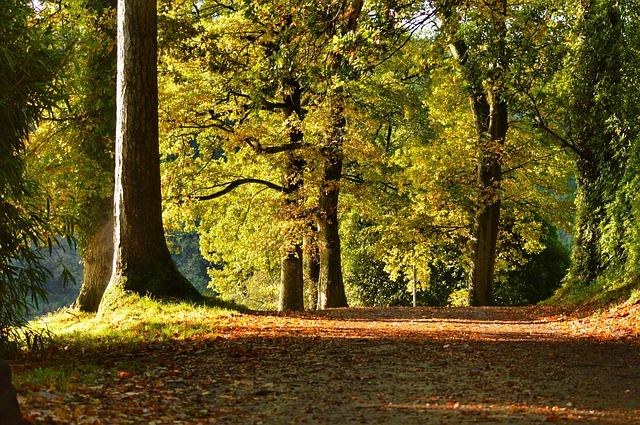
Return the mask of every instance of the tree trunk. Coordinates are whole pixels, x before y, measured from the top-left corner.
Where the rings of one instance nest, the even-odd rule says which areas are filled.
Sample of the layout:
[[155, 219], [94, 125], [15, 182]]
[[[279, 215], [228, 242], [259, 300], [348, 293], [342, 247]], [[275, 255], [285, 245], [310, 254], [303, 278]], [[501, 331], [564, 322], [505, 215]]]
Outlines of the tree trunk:
[[[338, 205], [342, 175], [343, 159], [343, 147], [346, 123], [345, 112], [345, 96], [343, 87], [339, 85], [331, 89], [327, 99], [329, 111], [329, 121], [325, 140], [320, 152], [323, 162], [323, 177], [318, 202], [318, 210], [316, 214], [317, 236], [319, 259], [318, 302], [318, 309], [348, 307], [342, 274], [338, 211]], [[355, 32], [362, 8], [365, 0], [353, 0], [343, 4], [344, 9], [340, 12], [341, 19], [336, 21], [334, 30], [336, 34], [341, 36]], [[330, 53], [328, 58], [329, 70], [332, 75], [342, 78], [341, 72], [345, 67], [345, 59], [340, 51]]]
[[572, 252], [571, 276], [573, 281], [582, 284], [587, 284], [595, 280], [602, 270], [602, 264], [599, 245], [602, 233], [601, 226], [605, 219], [604, 208], [604, 194], [602, 188], [602, 184], [598, 184], [601, 177], [599, 171], [602, 165], [591, 152], [586, 153], [586, 149], [582, 152], [591, 159], [577, 159], [577, 188], [575, 230], [575, 237]]
[[287, 254], [283, 257], [281, 265], [281, 281], [279, 305], [279, 311], [293, 310], [294, 311], [304, 310], [303, 268], [302, 255], [302, 248], [301, 244], [296, 244], [294, 251]]
[[0, 360], [0, 424], [5, 425], [21, 425], [23, 422], [17, 399], [16, 392], [11, 381], [11, 370], [9, 364], [4, 360]]
[[479, 156], [477, 170], [477, 188], [479, 195], [473, 227], [471, 245], [471, 260], [469, 276], [469, 300], [471, 306], [489, 306], [494, 304], [493, 291], [493, 283], [499, 227], [501, 200], [500, 186], [502, 177], [501, 172], [501, 148], [504, 142], [508, 126], [507, 106], [505, 102], [499, 99], [499, 93], [495, 92], [490, 95], [488, 102], [483, 95], [474, 97], [472, 104], [478, 137]]
[[114, 251], [113, 238], [114, 225], [113, 206], [113, 199], [107, 199], [104, 203], [108, 204], [106, 207], [107, 213], [96, 222], [94, 233], [87, 238], [85, 247], [83, 252], [84, 268], [84, 276], [81, 288], [78, 296], [73, 306], [84, 312], [97, 312], [104, 293], [109, 283], [112, 273]]
[[342, 143], [345, 121], [341, 99], [333, 111], [334, 121], [329, 132], [330, 141], [320, 150], [324, 160], [323, 177], [323, 185], [320, 191], [316, 218], [319, 261], [318, 298], [318, 309], [341, 307], [348, 307], [344, 286], [341, 265], [341, 256], [339, 230], [338, 207], [343, 160]]
[[158, 134], [157, 47], [157, 13], [155, 0], [121, 0], [118, 6], [118, 72], [117, 97], [116, 157], [114, 201], [115, 210], [114, 257], [113, 273], [100, 309], [113, 300], [107, 300], [107, 294], [117, 288], [139, 294], [165, 298], [197, 299], [201, 297], [196, 288], [187, 281], [174, 264], [166, 243], [162, 218], [162, 208]]
[[[344, 286], [341, 265], [340, 239], [338, 229], [339, 228], [337, 214], [332, 211], [333, 207], [327, 209], [323, 209], [322, 215], [318, 215], [317, 224], [318, 231], [319, 267], [318, 292], [318, 309], [344, 307], [348, 307]], [[330, 201], [324, 205], [329, 205], [334, 197], [337, 199], [338, 190], [335, 190], [335, 196], [329, 195], [325, 197]], [[337, 208], [337, 201], [334, 206]]]
[[[285, 253], [281, 261], [281, 273], [279, 307], [279, 311], [292, 310], [304, 310], [304, 294], [303, 263], [302, 242], [294, 242], [292, 248], [289, 252]], [[289, 193], [284, 194], [286, 213], [290, 215], [290, 220], [295, 220], [298, 214], [297, 207], [298, 191], [302, 184], [302, 173], [304, 161], [298, 158], [293, 153], [289, 153], [287, 158], [286, 175], [284, 186]]]
[[304, 279], [307, 291], [311, 295], [310, 306], [314, 309], [318, 307], [318, 297], [319, 291], [318, 286], [320, 270], [318, 247], [315, 235], [315, 226], [311, 225], [313, 234], [309, 234], [305, 235], [303, 244], [304, 274]]
[[[294, 241], [291, 250], [284, 255], [281, 261], [281, 273], [279, 311], [292, 310], [304, 310], [304, 291], [303, 268], [302, 238]], [[303, 184], [303, 176], [305, 161], [297, 155], [294, 150], [286, 155], [284, 187], [285, 188], [284, 201], [287, 217], [291, 220], [296, 220], [300, 214], [298, 210], [299, 191]], [[284, 81], [285, 93], [283, 100], [285, 105], [283, 114], [286, 121], [295, 114], [302, 121], [303, 113], [301, 105], [302, 89], [298, 81], [292, 78]], [[289, 141], [293, 144], [300, 143], [303, 139], [303, 134], [299, 127], [289, 128]], [[299, 238], [293, 235], [289, 237]]]
[[[103, 185], [113, 188], [113, 178], [114, 162], [112, 154], [114, 148], [116, 107], [116, 83], [117, 51], [104, 47], [92, 50], [84, 55], [82, 66], [86, 73], [80, 78], [83, 92], [79, 102], [83, 119], [80, 124], [85, 135], [79, 147], [97, 176], [110, 176]], [[86, 192], [93, 193], [88, 199], [84, 199], [79, 216], [78, 237], [84, 263], [84, 277], [78, 297], [73, 306], [84, 312], [97, 312], [103, 295], [112, 274], [113, 256], [113, 232], [114, 226], [112, 193], [105, 198], [102, 193], [85, 188]], [[115, 19], [111, 18], [111, 12], [117, 9], [117, 0], [95, 0], [78, 6], [82, 12], [86, 11], [89, 16], [96, 16], [100, 19], [88, 19], [86, 37], [96, 37], [114, 41], [117, 34]]]
[[[492, 6], [493, 26], [495, 41], [497, 48], [494, 61], [497, 65], [487, 69], [481, 68], [475, 59], [469, 60], [470, 48], [458, 34], [452, 34], [451, 51], [461, 66], [464, 74], [477, 137], [477, 197], [470, 242], [469, 293], [469, 301], [472, 306], [494, 305], [493, 283], [499, 227], [501, 203], [502, 151], [508, 128], [508, 110], [503, 88], [504, 75], [507, 64], [505, 41], [507, 30], [506, 24], [507, 0], [497, 0]], [[457, 28], [459, 16], [455, 15], [452, 10], [442, 10], [443, 18], [451, 23], [453, 30]]]

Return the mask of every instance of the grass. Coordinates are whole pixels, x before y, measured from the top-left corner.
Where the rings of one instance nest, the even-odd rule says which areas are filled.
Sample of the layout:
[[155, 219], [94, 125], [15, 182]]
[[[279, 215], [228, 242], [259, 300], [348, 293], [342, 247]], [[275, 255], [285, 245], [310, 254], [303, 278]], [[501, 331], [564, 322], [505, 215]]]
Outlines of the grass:
[[39, 367], [14, 375], [14, 381], [16, 386], [24, 388], [45, 388], [54, 391], [62, 391], [64, 392], [73, 390], [80, 375], [85, 382], [96, 384], [104, 381], [105, 368], [100, 368], [94, 365], [85, 365], [70, 367], [72, 366]]
[[[225, 322], [224, 318], [239, 314], [246, 309], [241, 306], [212, 299], [199, 303], [161, 301], [130, 294], [121, 294], [116, 305], [109, 310], [96, 315], [69, 309], [63, 309], [34, 320], [28, 324], [33, 330], [47, 330], [53, 335], [50, 344], [42, 354], [36, 353], [29, 358], [37, 363], [37, 367], [28, 367], [16, 374], [15, 381], [17, 385], [38, 388], [70, 390], [81, 375], [84, 382], [98, 384], [105, 377], [105, 365], [100, 353], [105, 353], [125, 347], [144, 346], [149, 344], [190, 339], [199, 335], [215, 333]], [[72, 362], [77, 366], [48, 365], [46, 350], [65, 351], [71, 356], [85, 356], [82, 362]], [[107, 367], [113, 368], [112, 375], [118, 370], [134, 370], [143, 366], [134, 364], [129, 360], [123, 357]]]
[[210, 328], [212, 319], [237, 314], [243, 307], [210, 300], [200, 303], [176, 302], [161, 301], [126, 293], [119, 297], [117, 305], [106, 311], [96, 315], [67, 309], [60, 310], [32, 321], [30, 325], [35, 328], [45, 328], [51, 331], [58, 342], [89, 344], [93, 341], [102, 344], [106, 341], [117, 341], [123, 343], [136, 343], [150, 340], [167, 339], [185, 339]]

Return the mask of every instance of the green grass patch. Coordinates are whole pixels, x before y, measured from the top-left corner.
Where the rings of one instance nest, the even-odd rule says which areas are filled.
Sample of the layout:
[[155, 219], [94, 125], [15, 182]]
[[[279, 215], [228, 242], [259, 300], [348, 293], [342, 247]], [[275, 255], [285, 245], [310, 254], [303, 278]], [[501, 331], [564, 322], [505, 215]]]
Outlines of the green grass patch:
[[52, 313], [35, 320], [29, 324], [34, 328], [48, 329], [54, 336], [53, 341], [56, 346], [76, 346], [81, 349], [93, 349], [113, 344], [122, 345], [185, 339], [205, 333], [210, 333], [215, 330], [221, 318], [238, 314], [243, 311], [242, 307], [210, 299], [200, 303], [162, 301], [127, 293], [118, 295], [116, 302], [111, 303], [110, 308], [96, 315], [67, 309]]
[[38, 367], [29, 370], [22, 373], [14, 374], [14, 385], [19, 388], [23, 388], [44, 389], [56, 392], [58, 391], [62, 392], [73, 391], [80, 381], [87, 385], [97, 385], [105, 382], [105, 376], [114, 375], [115, 372], [105, 371], [102, 366], [91, 364], [77, 366], [68, 366], [62, 365]]
[[140, 371], [148, 367], [139, 360], [127, 354], [141, 350], [152, 354], [155, 346], [166, 345], [182, 340], [214, 337], [219, 328], [229, 325], [227, 319], [247, 310], [242, 307], [212, 299], [197, 303], [162, 301], [127, 293], [119, 295], [116, 303], [112, 303], [111, 308], [97, 315], [79, 312], [71, 309], [60, 310], [29, 322], [31, 329], [47, 330], [52, 336], [51, 342], [45, 349], [28, 356], [21, 361], [23, 365], [15, 376], [16, 387], [52, 391], [71, 391], [78, 385], [99, 385], [105, 382], [117, 380], [120, 371]]

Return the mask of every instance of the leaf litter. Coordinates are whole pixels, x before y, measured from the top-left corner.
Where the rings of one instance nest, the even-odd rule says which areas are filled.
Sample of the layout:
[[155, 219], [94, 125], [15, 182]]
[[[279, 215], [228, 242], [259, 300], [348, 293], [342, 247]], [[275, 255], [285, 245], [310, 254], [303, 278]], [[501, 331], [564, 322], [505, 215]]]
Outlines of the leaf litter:
[[181, 424], [344, 424], [373, 423], [426, 424], [517, 423], [640, 424], [640, 358], [637, 311], [624, 315], [627, 320], [620, 327], [614, 314], [576, 318], [550, 308], [491, 308], [357, 308], [298, 313], [250, 313], [218, 318], [207, 329], [183, 339], [146, 341], [133, 344], [107, 344], [90, 349], [78, 346], [52, 347], [42, 358], [27, 354], [12, 362], [17, 375], [45, 366], [70, 371], [64, 384], [37, 385], [18, 383], [19, 400], [25, 419], [34, 424], [139, 424], [158, 425]]

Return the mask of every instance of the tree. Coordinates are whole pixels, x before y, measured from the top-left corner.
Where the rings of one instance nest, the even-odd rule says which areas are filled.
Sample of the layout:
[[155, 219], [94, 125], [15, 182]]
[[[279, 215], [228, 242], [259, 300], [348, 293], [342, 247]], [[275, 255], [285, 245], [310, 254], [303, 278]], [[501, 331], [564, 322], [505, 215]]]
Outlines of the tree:
[[606, 295], [608, 291], [634, 288], [638, 273], [637, 228], [637, 205], [634, 200], [638, 181], [637, 144], [639, 135], [637, 94], [640, 89], [637, 68], [640, 58], [638, 54], [638, 5], [636, 1], [611, 2], [606, 1], [566, 2], [566, 15], [569, 29], [559, 43], [565, 51], [562, 60], [562, 66], [553, 71], [552, 89], [534, 109], [537, 127], [542, 129], [573, 154], [575, 163], [575, 179], [577, 187], [572, 264], [565, 288], [559, 293], [563, 296], [572, 290], [578, 297], [587, 285], [592, 285], [593, 289]]
[[633, 138], [638, 136], [638, 127], [629, 121], [630, 111], [625, 109], [634, 106], [626, 98], [630, 88], [624, 81], [628, 77], [626, 39], [632, 32], [627, 33], [623, 6], [614, 1], [592, 1], [577, 6], [578, 17], [577, 32], [583, 41], [577, 41], [573, 54], [569, 98], [573, 103], [570, 107], [571, 136], [577, 151], [577, 182], [578, 188], [575, 241], [572, 256], [572, 278], [584, 284], [592, 282], [604, 273], [612, 271], [625, 262], [624, 235], [624, 217], [630, 215], [629, 206], [622, 198], [617, 208], [612, 208], [619, 192], [624, 190], [626, 162], [630, 159], [628, 151], [636, 142]]
[[73, 58], [66, 70], [65, 96], [58, 106], [55, 116], [48, 117], [38, 126], [28, 146], [27, 167], [44, 187], [52, 199], [50, 206], [62, 228], [72, 233], [79, 247], [84, 265], [84, 277], [80, 291], [74, 305], [82, 311], [97, 312], [105, 288], [109, 282], [113, 260], [113, 186], [115, 122], [116, 36], [116, 0], [79, 0], [67, 2], [58, 13], [62, 18], [56, 21], [55, 31], [73, 40]]
[[[319, 228], [333, 230], [322, 234], [333, 239], [319, 259], [324, 260], [332, 282], [338, 287], [342, 286], [339, 244], [334, 244], [338, 234], [337, 199], [341, 165], [340, 152], [344, 128], [340, 95], [329, 101], [354, 74], [350, 64], [363, 41], [354, 31], [361, 5], [352, 10], [351, 3], [329, 5], [320, 9], [307, 1], [293, 2], [256, 2], [239, 5], [234, 4], [207, 20], [203, 19], [204, 12], [211, 13], [210, 5], [204, 5], [197, 17], [205, 29], [212, 28], [211, 34], [195, 33], [194, 40], [201, 40], [193, 48], [191, 43], [183, 43], [203, 56], [199, 65], [208, 71], [210, 80], [222, 82], [211, 94], [201, 96], [216, 99], [205, 106], [197, 105], [203, 112], [187, 115], [190, 124], [184, 131], [198, 130], [197, 142], [200, 153], [213, 142], [224, 147], [225, 171], [214, 177], [217, 184], [211, 184], [211, 179], [203, 179], [201, 186], [235, 188], [239, 182], [263, 183], [281, 180], [283, 184], [256, 185], [256, 194], [267, 186], [285, 192], [276, 221], [282, 248], [281, 275], [282, 288], [292, 287], [287, 282], [297, 285], [297, 290], [290, 292], [299, 294], [300, 265], [302, 261], [299, 245], [309, 232], [308, 224], [313, 215]], [[255, 167], [237, 164], [232, 158], [243, 158], [252, 165], [256, 163], [256, 155], [272, 155], [271, 159], [259, 159], [267, 167], [246, 178]], [[213, 164], [196, 168], [198, 179], [204, 176], [204, 170]], [[334, 143], [326, 138], [327, 131], [339, 136]], [[222, 255], [226, 247], [205, 247]], [[329, 181], [324, 182], [325, 165], [331, 169]], [[199, 75], [191, 76], [182, 70], [179, 77], [200, 79]], [[187, 70], [195, 63], [189, 57], [189, 64], [178, 68]], [[345, 15], [336, 22], [333, 18], [346, 10]], [[276, 169], [281, 176], [275, 180], [271, 176]], [[215, 60], [208, 59], [211, 51], [217, 52]], [[233, 267], [229, 263], [221, 273], [226, 273]], [[203, 221], [198, 226], [205, 231], [209, 231]], [[225, 197], [225, 205], [237, 202]], [[254, 259], [256, 243], [250, 243]], [[330, 64], [325, 62], [327, 55], [331, 56]], [[242, 218], [245, 227], [251, 221]], [[234, 192], [236, 198], [245, 190]], [[337, 107], [329, 113], [330, 104]], [[305, 180], [301, 176], [304, 163]], [[198, 199], [212, 198], [206, 195]], [[221, 178], [229, 176], [226, 182]]]
[[[81, 121], [71, 126], [76, 138], [81, 135], [77, 148], [86, 159], [77, 163], [87, 165], [88, 169], [79, 173], [83, 176], [93, 176], [75, 184], [81, 185], [80, 192], [86, 196], [75, 197], [81, 202], [78, 208], [79, 216], [77, 229], [84, 263], [84, 276], [78, 297], [74, 304], [80, 311], [97, 312], [104, 292], [109, 282], [112, 273], [113, 253], [113, 232], [114, 224], [112, 191], [114, 162], [113, 155], [115, 132], [115, 89], [116, 51], [115, 47], [117, 2], [113, 0], [93, 0], [83, 4], [81, 16], [88, 21], [79, 43], [80, 69], [76, 70], [79, 82], [80, 94], [75, 115]], [[108, 188], [107, 190], [90, 190], [92, 184]]]
[[[480, 53], [490, 57], [483, 61], [471, 50], [479, 46], [470, 46], [459, 27], [459, 23], [465, 20], [464, 12], [445, 6], [440, 10], [448, 33], [451, 51], [461, 67], [467, 86], [467, 91], [476, 132], [477, 166], [477, 198], [472, 231], [469, 280], [470, 305], [493, 305], [493, 280], [500, 219], [502, 168], [502, 152], [508, 128], [508, 115], [504, 73], [508, 66], [506, 47], [507, 23], [507, 0], [499, 0], [487, 6], [491, 17], [486, 26], [477, 29], [479, 38], [491, 44], [488, 52]], [[473, 21], [470, 25], [483, 25]]]
[[81, 247], [84, 265], [84, 276], [78, 297], [74, 304], [80, 311], [97, 312], [103, 295], [111, 277], [114, 251], [113, 240], [114, 219], [113, 204], [113, 172], [114, 164], [113, 155], [115, 132], [115, 84], [117, 59], [115, 45], [117, 0], [94, 0], [84, 3], [83, 16], [87, 21], [86, 32], [83, 36], [83, 46], [86, 50], [81, 60], [84, 72], [79, 75], [82, 80], [79, 116], [83, 117], [78, 130], [83, 136], [80, 149], [93, 169], [92, 175], [105, 178], [102, 183], [109, 190], [101, 191], [88, 191], [89, 195], [83, 202], [80, 211], [79, 226]]
[[[298, 150], [306, 148], [301, 123], [305, 120], [301, 102], [306, 91], [298, 80], [300, 64], [295, 60], [300, 50], [301, 26], [292, 24], [296, 5], [284, 2], [233, 4], [221, 9], [205, 3], [196, 15], [189, 11], [171, 11], [166, 14], [165, 26], [181, 25], [181, 13], [191, 16], [195, 23], [178, 38], [167, 31], [163, 48], [178, 53], [162, 57], [163, 70], [168, 70], [166, 77], [166, 111], [171, 114], [169, 155], [164, 170], [176, 170], [165, 174], [178, 183], [175, 190], [183, 203], [186, 197], [206, 203], [197, 227], [204, 233], [217, 235], [203, 237], [203, 252], [214, 251], [226, 267], [214, 276], [226, 275], [225, 279], [243, 282], [260, 267], [266, 273], [264, 262], [255, 268], [251, 261], [256, 256], [257, 246], [272, 245], [265, 240], [273, 240], [272, 254], [280, 256], [280, 309], [303, 309], [302, 239], [297, 222], [304, 221], [299, 192], [302, 187], [305, 158]], [[180, 100], [178, 108], [173, 107], [173, 86], [191, 82], [201, 78], [203, 82], [203, 94], [176, 92]], [[254, 219], [246, 218], [256, 210], [262, 210], [257, 227], [268, 219], [275, 224], [256, 241], [258, 233], [250, 230]], [[250, 254], [243, 257], [244, 271], [236, 273], [232, 258], [247, 250]], [[226, 253], [229, 242], [216, 243], [215, 249], [209, 249], [208, 241], [224, 239], [233, 238], [233, 252]], [[219, 216], [218, 212], [231, 211], [228, 207], [235, 204], [246, 213]], [[207, 104], [190, 105], [189, 96], [211, 98]], [[191, 49], [192, 43], [205, 48], [198, 49], [195, 56], [181, 56], [183, 51]], [[243, 230], [242, 236], [225, 230], [229, 225]], [[192, 154], [180, 147], [186, 140], [193, 149]], [[186, 207], [202, 210], [191, 201]], [[258, 202], [247, 201], [247, 196], [262, 200]], [[210, 51], [217, 51], [215, 58], [209, 59]], [[184, 208], [180, 207], [176, 212], [184, 217]], [[237, 56], [245, 46], [248, 54]], [[232, 223], [227, 219], [240, 220], [243, 224]], [[192, 225], [187, 221], [175, 226]], [[258, 160], [263, 167], [253, 166]], [[179, 115], [185, 122], [175, 120]], [[218, 286], [228, 286], [222, 281]]]
[[0, 69], [3, 76], [0, 80], [0, 354], [15, 347], [16, 328], [25, 324], [25, 319], [34, 304], [47, 295], [43, 287], [51, 273], [40, 264], [42, 256], [38, 249], [54, 243], [51, 237], [57, 231], [47, 220], [47, 199], [43, 196], [34, 180], [28, 177], [24, 159], [26, 142], [32, 129], [41, 119], [44, 113], [54, 107], [59, 98], [59, 91], [55, 83], [67, 60], [67, 46], [52, 35], [46, 13], [39, 19], [29, 1], [12, 0], [4, 4], [0, 12]]
[[[450, 55], [456, 62], [461, 84], [468, 101], [474, 141], [470, 145], [473, 149], [475, 181], [466, 199], [472, 200], [469, 211], [468, 252], [469, 300], [471, 305], [493, 305], [493, 282], [497, 267], [502, 267], [505, 263], [499, 256], [501, 238], [508, 237], [509, 231], [500, 225], [502, 210], [507, 207], [517, 216], [516, 221], [523, 223], [538, 223], [528, 230], [521, 225], [515, 226], [518, 232], [525, 232], [529, 241], [540, 240], [540, 220], [535, 218], [535, 208], [544, 209], [544, 219], [560, 220], [564, 218], [559, 206], [564, 198], [561, 190], [566, 184], [562, 173], [568, 168], [556, 159], [565, 155], [562, 150], [568, 146], [555, 144], [552, 135], [541, 130], [537, 112], [550, 90], [554, 75], [561, 63], [564, 51], [561, 46], [566, 32], [566, 19], [558, 10], [558, 6], [545, 1], [530, 2], [526, 5], [512, 4], [507, 1], [466, 3], [444, 1], [433, 4], [440, 19], [437, 35], [448, 44]], [[525, 250], [540, 248], [540, 243], [525, 243]], [[446, 57], [438, 62], [447, 63]]]
[[114, 193], [115, 202], [114, 267], [111, 279], [100, 308], [108, 307], [113, 300], [108, 298], [110, 293], [117, 294], [120, 289], [144, 295], [190, 299], [194, 300], [200, 298], [200, 294], [178, 271], [167, 247], [162, 219], [162, 200], [161, 196], [158, 129], [157, 47], [157, 19], [156, 2], [151, 0], [139, 1], [124, 0], [118, 4], [118, 65], [115, 188]]
[[[280, 293], [278, 309], [282, 311], [289, 310], [304, 310], [304, 281], [302, 237], [293, 238], [293, 247], [282, 256], [281, 265]], [[293, 150], [286, 154], [285, 175], [284, 180], [285, 212], [288, 206], [293, 219], [299, 214], [297, 206], [300, 196], [300, 190], [303, 184], [303, 176], [305, 160]], [[293, 79], [285, 80], [283, 117], [286, 122], [292, 118], [303, 120], [304, 116], [301, 103], [303, 90], [298, 81]], [[301, 145], [303, 138], [303, 134], [299, 127], [294, 127], [289, 130], [289, 140], [292, 145]]]

